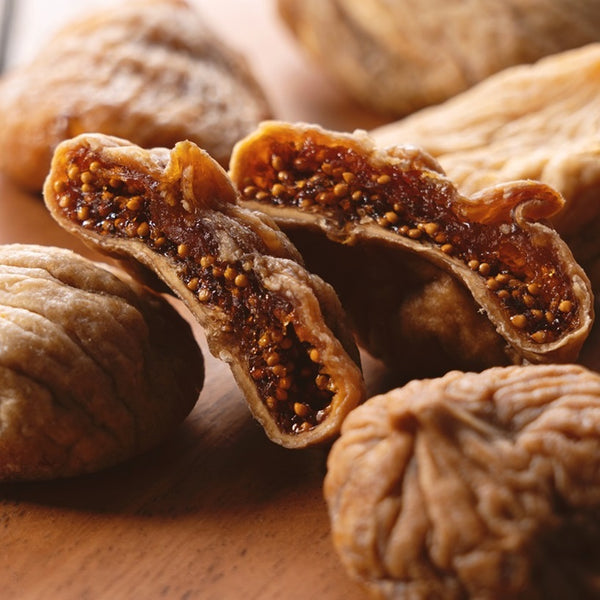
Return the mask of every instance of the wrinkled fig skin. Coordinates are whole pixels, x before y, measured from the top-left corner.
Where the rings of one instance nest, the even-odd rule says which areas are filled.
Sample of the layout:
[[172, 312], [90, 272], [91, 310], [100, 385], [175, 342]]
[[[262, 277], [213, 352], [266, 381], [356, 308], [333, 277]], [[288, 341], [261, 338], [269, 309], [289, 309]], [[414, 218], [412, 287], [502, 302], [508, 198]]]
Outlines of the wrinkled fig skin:
[[406, 118], [370, 132], [376, 143], [381, 147], [409, 143], [419, 145], [433, 155], [463, 194], [470, 195], [488, 186], [517, 179], [534, 179], [550, 185], [565, 198], [565, 207], [552, 218], [552, 223], [571, 248], [577, 260], [585, 267], [600, 255], [600, 247], [597, 233], [600, 220], [600, 96], [597, 92], [597, 81], [600, 70], [600, 44], [591, 44], [585, 47], [551, 56], [530, 65], [511, 68], [499, 73], [447, 102], [418, 112]]
[[329, 456], [324, 491], [329, 508], [334, 544], [349, 572], [368, 587], [376, 598], [466, 600], [599, 598], [600, 589], [600, 375], [575, 365], [530, 365], [493, 368], [478, 374], [451, 372], [439, 379], [419, 380], [370, 399], [349, 416]]
[[90, 473], [123, 461], [153, 446], [174, 432], [196, 403], [204, 378], [203, 358], [189, 325], [165, 298], [132, 281], [126, 281], [70, 251], [58, 248], [27, 245], [0, 245], [0, 390], [0, 481], [48, 479]]
[[58, 145], [44, 191], [45, 201], [52, 215], [61, 225], [97, 249], [120, 259], [138, 277], [142, 268], [150, 269], [186, 304], [206, 332], [211, 353], [228, 363], [254, 414], [272, 440], [286, 447], [303, 447], [335, 438], [346, 414], [366, 398], [358, 352], [337, 296], [329, 285], [307, 272], [295, 247], [267, 216], [238, 207], [236, 192], [224, 170], [205, 152], [190, 142], [179, 142], [171, 152], [165, 149], [144, 150], [124, 140], [100, 135], [83, 135]]
[[569, 362], [575, 360], [593, 322], [593, 304], [589, 281], [562, 239], [541, 221], [561, 209], [562, 199], [553, 189], [539, 183], [520, 181], [489, 188], [469, 198], [461, 196], [433, 158], [415, 147], [396, 147], [380, 151], [363, 131], [349, 134], [328, 131], [313, 125], [266, 122], [234, 147], [229, 173], [242, 195], [244, 207], [265, 211], [287, 233], [303, 255], [309, 269], [333, 284], [350, 316], [363, 347], [406, 377], [439, 375], [450, 369], [479, 370], [492, 366], [526, 362]]
[[16, 67], [0, 80], [0, 168], [23, 188], [39, 193], [49, 169], [53, 151], [59, 142], [85, 132], [98, 132], [123, 137], [144, 147], [171, 147], [179, 140], [189, 139], [204, 148], [225, 166], [234, 143], [272, 113], [268, 100], [243, 57], [228, 47], [208, 28], [202, 15], [186, 0], [133, 0], [114, 7], [89, 12], [57, 33], [30, 63]]
[[346, 92], [364, 105], [387, 116], [402, 116], [428, 105], [440, 103], [510, 65], [532, 62], [544, 56], [599, 40], [600, 5], [595, 1], [559, 0], [505, 0], [501, 2], [483, 2], [477, 0], [299, 0], [277, 0], [280, 15], [300, 44], [324, 71]]

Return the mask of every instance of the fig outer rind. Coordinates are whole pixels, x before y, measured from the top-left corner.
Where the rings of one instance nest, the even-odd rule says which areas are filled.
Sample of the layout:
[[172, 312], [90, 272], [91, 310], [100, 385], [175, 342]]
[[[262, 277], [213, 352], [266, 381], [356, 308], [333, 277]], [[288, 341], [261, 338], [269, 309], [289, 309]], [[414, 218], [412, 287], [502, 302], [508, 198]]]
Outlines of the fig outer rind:
[[98, 132], [127, 138], [144, 147], [170, 147], [180, 140], [189, 139], [210, 151], [211, 155], [225, 165], [235, 142], [263, 119], [271, 115], [270, 103], [244, 57], [224, 43], [208, 26], [191, 2], [183, 0], [133, 0], [116, 8], [99, 9], [67, 24], [51, 38], [30, 63], [15, 67], [0, 80], [0, 168], [25, 190], [40, 191], [49, 168], [54, 150], [60, 141], [88, 132]]
[[476, 0], [423, 0], [417, 3], [406, 0], [278, 0], [279, 13], [299, 44], [328, 76], [353, 98], [382, 115], [401, 117], [423, 107], [440, 103], [512, 65], [534, 62], [542, 57], [598, 41], [600, 10], [595, 3], [566, 0], [537, 0], [524, 4], [519, 0], [506, 0], [501, 3], [483, 3]]
[[0, 408], [2, 427], [0, 434], [0, 480], [50, 479], [90, 473], [123, 461], [148, 449], [172, 434], [196, 403], [204, 378], [203, 358], [189, 324], [166, 299], [129, 279], [123, 272], [121, 278], [71, 251], [52, 247], [14, 244], [0, 247], [0, 325], [3, 342], [0, 352], [0, 377], [3, 381]]
[[596, 553], [599, 532], [597, 514], [600, 492], [599, 464], [600, 376], [576, 364], [494, 367], [479, 374], [452, 372], [439, 379], [415, 380], [405, 386], [372, 398], [348, 417], [329, 455], [324, 490], [331, 520], [333, 541], [347, 570], [379, 598], [563, 598], [575, 593], [580, 598], [597, 598]]

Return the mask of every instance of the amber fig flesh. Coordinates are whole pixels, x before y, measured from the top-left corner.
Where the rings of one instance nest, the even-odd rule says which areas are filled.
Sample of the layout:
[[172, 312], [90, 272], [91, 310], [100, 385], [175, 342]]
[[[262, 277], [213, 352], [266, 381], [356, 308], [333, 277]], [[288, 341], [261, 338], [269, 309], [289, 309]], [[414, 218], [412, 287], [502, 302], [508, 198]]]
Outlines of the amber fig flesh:
[[150, 269], [183, 300], [207, 333], [208, 344], [213, 354], [229, 363], [253, 413], [273, 440], [288, 447], [301, 447], [326, 440], [336, 435], [345, 414], [364, 399], [364, 384], [358, 363], [358, 354], [334, 289], [306, 271], [294, 246], [266, 216], [238, 207], [235, 191], [223, 169], [202, 150], [190, 142], [179, 142], [171, 152], [165, 149], [145, 150], [120, 139], [99, 135], [85, 135], [62, 143], [57, 149], [45, 188], [45, 200], [52, 214], [61, 225], [95, 247], [123, 259], [139, 277], [142, 266]]
[[305, 257], [308, 267], [332, 283], [349, 311], [364, 347], [412, 376], [435, 374], [451, 368], [479, 369], [496, 364], [575, 360], [593, 321], [592, 297], [588, 279], [556, 232], [540, 222], [562, 208], [562, 197], [550, 187], [526, 180], [489, 188], [469, 198], [462, 196], [432, 157], [417, 148], [404, 146], [380, 151], [365, 133], [343, 134], [308, 125], [268, 122], [235, 146], [230, 167], [231, 176], [242, 195], [245, 206], [266, 212], [286, 231]]

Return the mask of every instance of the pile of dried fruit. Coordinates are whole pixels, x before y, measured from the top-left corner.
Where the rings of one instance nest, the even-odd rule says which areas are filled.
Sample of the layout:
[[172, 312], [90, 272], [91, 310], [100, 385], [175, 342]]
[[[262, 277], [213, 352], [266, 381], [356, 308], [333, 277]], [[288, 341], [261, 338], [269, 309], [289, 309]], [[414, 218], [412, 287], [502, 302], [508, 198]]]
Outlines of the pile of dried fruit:
[[[133, 279], [122, 279], [68, 251], [24, 245], [0, 246], [0, 286], [3, 388], [0, 480], [64, 477], [97, 470], [140, 453], [171, 433], [195, 405], [204, 379], [203, 357], [187, 322], [157, 291], [167, 286], [205, 330], [210, 352], [228, 363], [252, 413], [273, 442], [293, 449], [333, 442], [324, 485], [335, 545], [347, 570], [378, 598], [596, 598], [600, 495], [600, 376], [575, 364], [594, 323], [594, 294], [587, 269], [596, 260], [600, 181], [598, 125], [598, 94], [589, 75], [600, 70], [600, 46], [595, 44], [495, 75], [461, 96], [373, 133], [330, 131], [314, 124], [268, 121], [268, 102], [243, 60], [221, 44], [184, 0], [157, 0], [91, 16], [62, 31], [34, 63], [0, 81], [0, 114], [20, 113], [0, 130], [0, 168], [27, 188], [43, 191], [47, 209], [61, 226], [100, 252], [120, 260]], [[597, 39], [598, 8], [559, 1], [542, 19], [520, 20], [545, 43], [523, 45], [520, 32], [496, 62], [468, 48], [469, 62], [449, 76], [448, 66], [463, 55], [448, 56], [415, 87], [405, 82], [424, 70], [419, 62], [406, 63], [393, 24], [410, 25], [408, 3], [279, 0], [280, 10], [299, 38], [318, 52], [345, 39], [349, 53], [326, 52], [342, 81], [351, 72], [353, 93], [379, 109], [401, 113], [441, 100], [506, 66]], [[408, 384], [368, 400], [356, 341]], [[380, 68], [340, 69], [336, 60], [369, 57], [378, 54]], [[515, 25], [511, 1], [494, 13]], [[330, 35], [313, 35], [324, 26]]]

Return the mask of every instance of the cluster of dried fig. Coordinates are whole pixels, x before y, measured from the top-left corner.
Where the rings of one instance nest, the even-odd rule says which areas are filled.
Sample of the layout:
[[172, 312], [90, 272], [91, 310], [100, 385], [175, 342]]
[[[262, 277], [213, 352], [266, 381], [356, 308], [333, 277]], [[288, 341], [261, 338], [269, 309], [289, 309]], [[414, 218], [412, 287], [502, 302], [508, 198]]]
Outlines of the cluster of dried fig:
[[190, 139], [209, 151], [214, 158], [226, 164], [233, 144], [270, 114], [270, 106], [263, 91], [243, 58], [231, 49], [207, 27], [204, 19], [188, 0], [136, 0], [88, 14], [79, 20], [69, 23], [50, 40], [31, 63], [7, 73], [0, 81], [0, 168], [25, 189], [40, 191], [55, 148], [59, 142], [84, 132], [100, 132], [124, 137], [145, 147], [162, 146], [170, 147], [180, 140]]
[[131, 280], [123, 279], [68, 250], [30, 245], [0, 245], [0, 379], [1, 383], [0, 480], [30, 480], [71, 476], [95, 471], [132, 457], [156, 444], [174, 431], [195, 405], [204, 380], [203, 358], [189, 325], [166, 299]]
[[[335, 546], [349, 573], [377, 598], [404, 599], [533, 598], [598, 597], [596, 544], [600, 541], [600, 480], [594, 457], [600, 449], [600, 376], [573, 364], [591, 329], [594, 317], [593, 298], [589, 280], [556, 230], [544, 222], [563, 209], [564, 199], [551, 187], [531, 180], [500, 183], [464, 196], [432, 156], [414, 146], [394, 146], [383, 151], [363, 132], [337, 133], [312, 125], [268, 122], [234, 146], [229, 171], [245, 206], [270, 215], [298, 246], [309, 268], [334, 284], [364, 347], [412, 382], [366, 402], [347, 417], [329, 456], [325, 487]], [[436, 380], [415, 378], [446, 373]], [[481, 372], [447, 371], [457, 367]]]
[[[269, 103], [243, 60], [216, 39], [186, 0], [150, 0], [91, 15], [61, 31], [35, 61], [0, 80], [0, 115], [11, 115], [0, 131], [0, 168], [28, 189], [43, 191], [46, 208], [64, 229], [121, 264], [133, 279], [124, 279], [67, 250], [20, 245], [0, 246], [0, 380], [0, 480], [46, 479], [93, 472], [142, 452], [172, 432], [194, 406], [203, 383], [204, 361], [189, 324], [158, 291], [171, 291], [205, 330], [210, 351], [229, 365], [252, 413], [272, 441], [290, 449], [332, 442], [324, 486], [335, 546], [347, 570], [377, 598], [416, 599], [598, 598], [600, 523], [600, 376], [574, 364], [594, 322], [591, 281], [577, 260], [596, 258], [600, 184], [597, 95], [590, 77], [600, 69], [600, 46], [595, 44], [502, 72], [449, 101], [374, 132], [341, 133], [310, 124], [268, 121]], [[596, 40], [600, 10], [591, 3], [537, 0], [526, 7], [512, 0], [494, 7], [472, 2], [391, 3], [380, 0], [279, 0], [280, 12], [295, 33], [359, 100], [386, 113], [403, 114], [446, 99], [505, 67]], [[409, 384], [368, 400], [356, 341]], [[504, 45], [489, 44], [500, 29]]]

